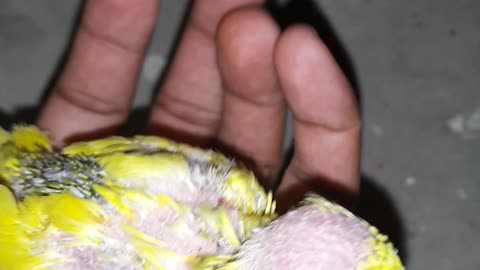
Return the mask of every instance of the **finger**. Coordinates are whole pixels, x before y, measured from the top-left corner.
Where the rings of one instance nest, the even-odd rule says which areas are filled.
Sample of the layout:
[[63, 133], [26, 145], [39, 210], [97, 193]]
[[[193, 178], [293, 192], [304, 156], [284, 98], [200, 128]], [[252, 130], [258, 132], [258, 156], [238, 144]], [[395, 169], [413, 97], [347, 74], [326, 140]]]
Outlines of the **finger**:
[[81, 22], [67, 63], [61, 75], [38, 118], [37, 124], [52, 135], [57, 143], [63, 142], [86, 133], [90, 136], [95, 132], [97, 136], [111, 134], [125, 120], [129, 112], [129, 107], [143, 56], [156, 20], [158, 1], [153, 0], [128, 1], [124, 0], [89, 0], [86, 4]]
[[227, 15], [220, 25], [217, 38], [217, 51], [219, 67], [224, 83], [225, 89], [221, 122], [218, 133], [218, 140], [226, 147], [244, 159], [247, 157], [260, 179], [267, 185], [267, 181], [271, 180], [279, 168], [281, 163], [285, 108], [283, 95], [279, 88], [279, 84], [274, 67], [273, 52], [279, 33], [279, 28], [270, 16], [260, 9], [256, 8], [244, 8]]
[[214, 39], [218, 23], [225, 14], [235, 8], [245, 5], [264, 2], [260, 0], [240, 0], [236, 1], [220, 0], [204, 0], [195, 2], [175, 57], [172, 63], [166, 80], [162, 86], [151, 113], [146, 133], [153, 133], [175, 138], [178, 140], [198, 145], [208, 145], [216, 133], [220, 118], [222, 98], [222, 84], [216, 61]]
[[350, 85], [327, 48], [310, 28], [303, 26], [296, 26], [287, 30], [280, 38], [275, 54], [275, 58], [280, 81], [284, 91], [286, 99], [294, 118], [294, 155], [277, 192], [280, 208], [284, 208], [301, 199], [305, 192], [313, 191], [322, 192], [337, 192], [341, 194], [355, 193], [358, 188], [360, 140], [360, 121], [355, 99]]

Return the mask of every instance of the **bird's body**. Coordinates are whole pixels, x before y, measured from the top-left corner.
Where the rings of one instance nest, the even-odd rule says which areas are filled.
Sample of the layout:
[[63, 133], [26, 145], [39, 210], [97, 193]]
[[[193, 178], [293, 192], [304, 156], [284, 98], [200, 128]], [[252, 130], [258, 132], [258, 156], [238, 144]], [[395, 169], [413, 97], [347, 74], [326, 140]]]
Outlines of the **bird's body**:
[[[310, 257], [333, 244], [323, 233], [349, 233], [345, 247], [345, 261], [340, 264], [339, 270], [356, 269], [396, 270], [403, 269], [391, 244], [366, 223], [356, 218], [346, 210], [317, 196], [311, 196], [302, 207], [280, 218], [275, 214], [275, 203], [270, 192], [263, 189], [249, 170], [218, 153], [199, 149], [159, 137], [139, 136], [131, 138], [113, 137], [70, 145], [57, 152], [53, 150], [47, 136], [32, 126], [17, 126], [10, 132], [0, 130], [0, 202], [0, 269], [30, 270], [57, 269], [73, 270], [102, 269], [162, 270], [166, 269], [195, 270], [221, 269], [226, 270], [295, 269], [293, 260], [298, 259], [303, 251], [288, 250], [287, 246], [298, 247], [292, 241], [296, 228], [301, 229], [297, 235], [303, 237], [311, 225], [319, 225], [318, 230], [312, 227], [318, 237], [302, 241]], [[322, 256], [300, 261], [301, 269], [327, 269], [318, 261]], [[283, 261], [274, 257], [287, 248]], [[332, 223], [327, 219], [333, 212], [337, 223]], [[322, 245], [310, 246], [309, 241], [321, 241]], [[328, 256], [322, 259], [328, 264], [333, 257]], [[329, 230], [329, 224], [337, 224]]]

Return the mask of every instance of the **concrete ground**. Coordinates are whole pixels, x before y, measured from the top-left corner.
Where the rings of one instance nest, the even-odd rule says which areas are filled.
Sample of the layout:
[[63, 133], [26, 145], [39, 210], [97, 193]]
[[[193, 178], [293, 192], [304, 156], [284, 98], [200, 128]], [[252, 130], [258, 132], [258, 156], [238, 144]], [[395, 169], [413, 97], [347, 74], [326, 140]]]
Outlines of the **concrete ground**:
[[[460, 0], [377, 1], [373, 0], [345, 1], [324, 0], [314, 1], [280, 1], [271, 7], [283, 25], [304, 20], [315, 26], [334, 52], [357, 89], [361, 102], [364, 122], [363, 139], [363, 186], [359, 209], [360, 214], [389, 234], [397, 246], [409, 269], [463, 270], [480, 268], [480, 41], [480, 1]], [[48, 86], [66, 48], [80, 1], [47, 0], [43, 1], [17, 0], [3, 0], [0, 12], [0, 124], [6, 126], [13, 121], [31, 121], [43, 92]], [[147, 103], [154, 85], [166, 60], [187, 1], [162, 1], [161, 16], [139, 84], [134, 106], [139, 107]]]

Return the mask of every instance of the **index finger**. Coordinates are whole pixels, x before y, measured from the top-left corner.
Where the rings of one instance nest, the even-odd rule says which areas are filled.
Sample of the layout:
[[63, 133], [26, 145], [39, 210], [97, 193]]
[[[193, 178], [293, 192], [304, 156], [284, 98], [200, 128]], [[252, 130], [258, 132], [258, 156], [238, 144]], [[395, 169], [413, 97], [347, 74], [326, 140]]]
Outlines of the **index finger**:
[[37, 120], [37, 125], [51, 135], [57, 145], [81, 138], [89, 138], [113, 134], [128, 116], [131, 100], [146, 47], [155, 24], [158, 10], [158, 0], [141, 0], [137, 1], [119, 0], [90, 0], [86, 2], [81, 20], [68, 61], [45, 104]]

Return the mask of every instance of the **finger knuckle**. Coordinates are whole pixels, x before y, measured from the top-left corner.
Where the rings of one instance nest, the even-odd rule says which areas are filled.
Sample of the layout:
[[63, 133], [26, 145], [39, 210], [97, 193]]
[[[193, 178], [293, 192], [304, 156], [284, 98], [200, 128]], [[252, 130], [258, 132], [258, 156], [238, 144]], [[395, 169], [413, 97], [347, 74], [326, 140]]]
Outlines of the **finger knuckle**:
[[87, 88], [80, 88], [78, 89], [62, 87], [60, 86], [55, 89], [54, 92], [58, 97], [71, 105], [86, 111], [104, 115], [123, 114], [127, 112], [126, 106], [117, 102], [114, 97], [107, 97], [102, 95], [101, 92], [88, 90]]

